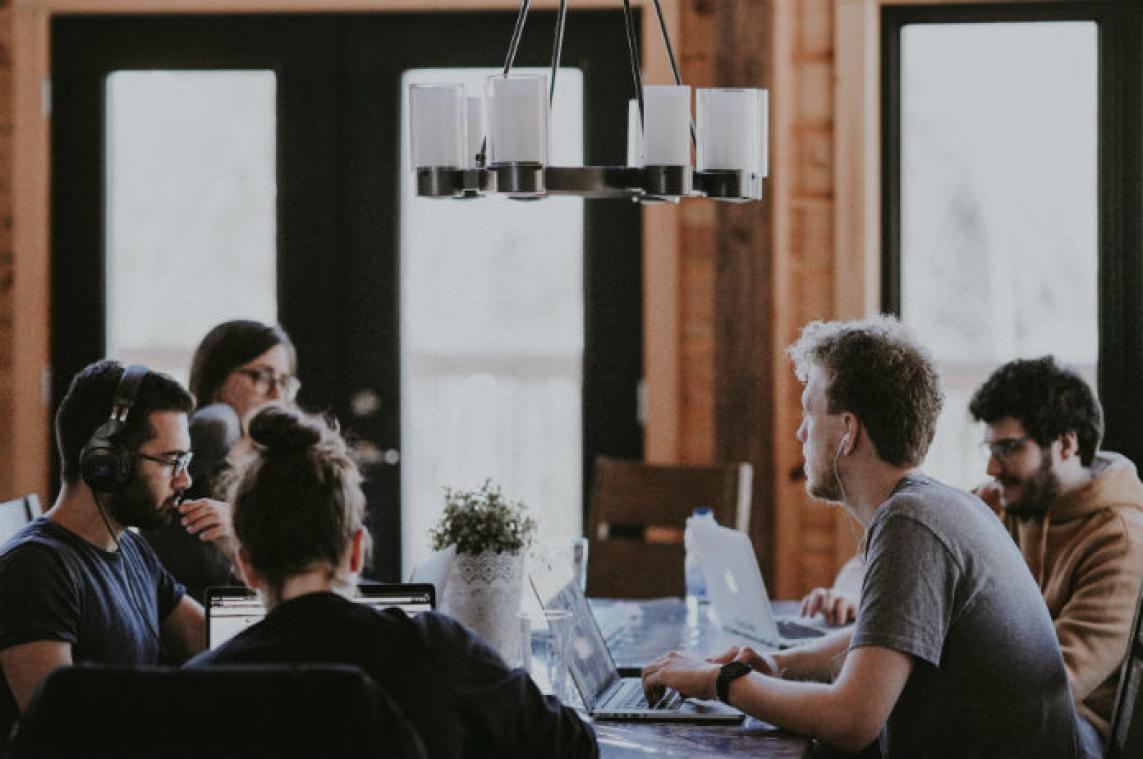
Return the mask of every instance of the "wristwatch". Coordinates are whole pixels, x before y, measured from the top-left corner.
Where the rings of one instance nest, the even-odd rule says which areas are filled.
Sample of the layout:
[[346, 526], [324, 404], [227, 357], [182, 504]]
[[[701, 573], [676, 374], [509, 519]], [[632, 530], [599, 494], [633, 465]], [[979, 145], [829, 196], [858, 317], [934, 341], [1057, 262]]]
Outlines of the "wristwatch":
[[748, 664], [742, 661], [732, 661], [722, 666], [716, 680], [716, 691], [718, 699], [723, 702], [729, 704], [729, 688], [732, 681], [749, 673], [752, 671], [752, 667]]

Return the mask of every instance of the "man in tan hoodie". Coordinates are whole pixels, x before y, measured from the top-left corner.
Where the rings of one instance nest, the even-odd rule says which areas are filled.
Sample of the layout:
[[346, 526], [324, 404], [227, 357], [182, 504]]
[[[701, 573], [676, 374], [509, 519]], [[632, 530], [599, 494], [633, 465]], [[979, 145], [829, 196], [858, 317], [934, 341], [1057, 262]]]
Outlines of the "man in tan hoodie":
[[987, 472], [994, 479], [976, 492], [998, 513], [1020, 549], [1038, 583], [1054, 623], [1079, 715], [1098, 733], [1100, 745], [1106, 740], [1119, 676], [1143, 576], [1143, 485], [1132, 462], [1121, 455], [1099, 450], [1103, 429], [1101, 408], [1090, 388], [1075, 372], [1059, 367], [1050, 355], [1039, 359], [1012, 361], [997, 369], [973, 396], [969, 408], [973, 418], [986, 424], [985, 443], [989, 457]]

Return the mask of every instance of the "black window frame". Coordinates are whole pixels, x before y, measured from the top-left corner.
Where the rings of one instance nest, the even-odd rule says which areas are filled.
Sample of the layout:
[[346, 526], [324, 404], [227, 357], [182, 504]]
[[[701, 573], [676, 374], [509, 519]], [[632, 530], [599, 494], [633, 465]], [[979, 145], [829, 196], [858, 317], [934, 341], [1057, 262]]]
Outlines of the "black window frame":
[[1098, 348], [1097, 369], [1098, 391], [1105, 413], [1104, 448], [1122, 453], [1143, 467], [1143, 402], [1138, 398], [1143, 386], [1143, 4], [1130, 0], [1090, 0], [1079, 2], [1059, 2], [885, 7], [881, 12], [881, 66], [882, 230], [881, 305], [883, 312], [901, 315], [901, 106], [901, 30], [909, 24], [1089, 21], [1097, 25], [1097, 173]]

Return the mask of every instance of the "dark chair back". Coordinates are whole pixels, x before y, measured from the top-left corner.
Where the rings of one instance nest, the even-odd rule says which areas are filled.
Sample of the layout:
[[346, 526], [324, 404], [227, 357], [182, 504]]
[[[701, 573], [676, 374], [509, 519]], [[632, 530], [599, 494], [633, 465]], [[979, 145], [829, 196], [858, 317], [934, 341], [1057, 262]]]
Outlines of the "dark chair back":
[[1143, 589], [1141, 589], [1126, 656], [1122, 667], [1120, 680], [1110, 725], [1110, 732], [1105, 754], [1108, 759], [1123, 759], [1143, 756]]
[[41, 514], [40, 504], [36, 494], [30, 494], [22, 497], [0, 503], [0, 545], [8, 540], [27, 524]]
[[746, 463], [708, 466], [678, 466], [656, 465], [600, 457], [596, 460], [589, 521], [588, 595], [605, 597], [646, 598], [682, 595], [685, 589], [683, 533], [686, 519], [697, 506], [711, 507], [719, 524], [748, 531], [752, 485], [752, 467]]
[[266, 755], [270, 752], [370, 752], [386, 756], [423, 757], [424, 751], [420, 738], [391, 699], [359, 667], [324, 665], [218, 667], [209, 669], [135, 668], [83, 665], [57, 670], [45, 680], [30, 704], [10, 749], [11, 756], [81, 755], [135, 752], [213, 752]]

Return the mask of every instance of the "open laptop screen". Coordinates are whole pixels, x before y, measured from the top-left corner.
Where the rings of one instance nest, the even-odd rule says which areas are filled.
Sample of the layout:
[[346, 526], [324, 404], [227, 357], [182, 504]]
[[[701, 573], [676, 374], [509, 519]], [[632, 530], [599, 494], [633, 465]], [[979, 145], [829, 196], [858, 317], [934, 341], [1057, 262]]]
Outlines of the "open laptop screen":
[[[214, 587], [207, 590], [207, 648], [214, 648], [263, 618], [267, 612], [255, 592], [245, 587]], [[436, 600], [434, 586], [427, 584], [387, 584], [363, 583], [358, 586], [358, 593], [353, 600], [381, 609], [395, 607], [402, 609], [410, 616], [434, 609]]]

